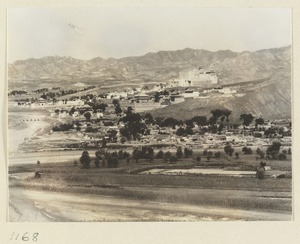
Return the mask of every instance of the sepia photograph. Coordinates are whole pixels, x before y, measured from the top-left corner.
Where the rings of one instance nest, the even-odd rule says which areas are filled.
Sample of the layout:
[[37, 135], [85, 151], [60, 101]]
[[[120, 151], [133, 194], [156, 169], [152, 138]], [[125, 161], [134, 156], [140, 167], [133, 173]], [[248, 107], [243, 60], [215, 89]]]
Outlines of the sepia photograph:
[[178, 7], [66, 7], [62, 8], [44, 7], [9, 7], [7, 13], [7, 119], [8, 222], [213, 222], [254, 221], [293, 221], [293, 177], [292, 157], [293, 153], [292, 72], [292, 12], [290, 8], [192, 8]]

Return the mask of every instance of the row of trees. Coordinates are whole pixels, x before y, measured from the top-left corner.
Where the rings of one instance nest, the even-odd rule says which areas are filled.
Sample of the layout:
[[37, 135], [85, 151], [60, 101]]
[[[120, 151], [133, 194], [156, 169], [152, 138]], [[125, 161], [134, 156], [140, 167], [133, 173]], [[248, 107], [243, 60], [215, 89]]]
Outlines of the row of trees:
[[[280, 142], [273, 142], [272, 145], [269, 146], [266, 151], [267, 157], [267, 159], [273, 159], [286, 160], [287, 158], [287, 154], [291, 154], [291, 148], [290, 148], [287, 150], [282, 150], [281, 154], [280, 152], [281, 144]], [[234, 149], [228, 142], [224, 148], [225, 153], [230, 156], [232, 156], [234, 151]], [[242, 152], [244, 152], [244, 154], [252, 155], [252, 153], [253, 153], [251, 148], [246, 146], [242, 148]], [[259, 148], [257, 148], [256, 152], [258, 158], [259, 156], [262, 160], [265, 156], [265, 153]], [[237, 152], [236, 151], [235, 155], [238, 159], [239, 156], [239, 153]]]
[[[127, 151], [120, 150], [117, 152], [109, 152], [102, 149], [95, 152], [95, 158], [94, 162], [96, 167], [98, 167], [101, 165], [105, 165], [109, 167], [117, 167], [119, 163], [119, 160], [127, 159], [128, 163], [130, 159], [134, 159], [137, 164], [140, 159], [144, 159], [150, 161], [148, 162], [153, 162], [154, 158], [159, 159], [163, 159], [167, 162], [175, 162], [179, 159], [183, 157], [183, 156], [187, 158], [193, 156], [193, 152], [191, 149], [185, 148], [183, 152], [181, 147], [178, 148], [176, 153], [174, 156], [170, 151], [164, 152], [160, 150], [155, 157], [153, 148], [148, 146], [142, 146], [144, 147], [134, 149], [131, 156]], [[83, 168], [89, 168], [92, 160], [89, 155], [88, 151], [83, 151], [83, 152], [80, 158], [80, 162]]]

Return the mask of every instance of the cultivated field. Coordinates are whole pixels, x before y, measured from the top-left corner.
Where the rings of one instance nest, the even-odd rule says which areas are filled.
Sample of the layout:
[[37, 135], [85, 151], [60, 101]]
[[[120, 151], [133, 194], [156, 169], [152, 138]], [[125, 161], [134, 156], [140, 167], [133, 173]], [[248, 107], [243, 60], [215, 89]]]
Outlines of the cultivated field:
[[[142, 174], [151, 169], [180, 169], [185, 170], [194, 168], [232, 170], [241, 170], [253, 172], [259, 163], [253, 155], [243, 155], [238, 159], [230, 158], [223, 156], [219, 159], [213, 158], [209, 161], [203, 158], [202, 162], [198, 162], [193, 158], [183, 158], [175, 164], [169, 164], [160, 159], [155, 159], [153, 163], [143, 160], [138, 162], [121, 160], [117, 168], [95, 167], [92, 162], [89, 169], [84, 169], [80, 166], [74, 166], [72, 161], [67, 162], [35, 165], [18, 165], [9, 167], [10, 181], [11, 213], [10, 217], [11, 221], [21, 221], [25, 218], [22, 214], [18, 214], [22, 208], [22, 202], [17, 200], [20, 195], [27, 199], [24, 204], [31, 205], [40, 211], [37, 215], [49, 216], [45, 219], [39, 217], [39, 221], [194, 221], [217, 220], [292, 220], [292, 200], [291, 161], [267, 160], [267, 164], [272, 170], [266, 172], [266, 179], [260, 180], [253, 175], [238, 177], [222, 175], [187, 174], [181, 175]], [[70, 202], [67, 208], [63, 203], [64, 195]], [[41, 172], [41, 178], [34, 178], [35, 172]], [[78, 215], [70, 214], [75, 211]], [[115, 210], [108, 211], [111, 207]], [[128, 211], [128, 215], [123, 213]], [[147, 214], [142, 214], [147, 210]]]

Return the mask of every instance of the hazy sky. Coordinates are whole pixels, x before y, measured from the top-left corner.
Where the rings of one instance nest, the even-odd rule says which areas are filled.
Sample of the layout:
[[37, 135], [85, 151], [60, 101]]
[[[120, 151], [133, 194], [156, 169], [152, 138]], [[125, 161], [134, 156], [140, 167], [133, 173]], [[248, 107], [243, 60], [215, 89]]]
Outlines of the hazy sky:
[[46, 56], [69, 56], [82, 59], [91, 59], [95, 57], [107, 58], [111, 57], [118, 58], [128, 56], [139, 56], [151, 52], [156, 52], [160, 50], [175, 50], [187, 48], [204, 49], [212, 51], [228, 49], [239, 52], [247, 50], [252, 51], [268, 48], [287, 46], [291, 44], [291, 14], [290, 9], [237, 9], [221, 8], [217, 9], [189, 8], [114, 8], [8, 8], [8, 62], [10, 63], [16, 60], [32, 58], [40, 58]]

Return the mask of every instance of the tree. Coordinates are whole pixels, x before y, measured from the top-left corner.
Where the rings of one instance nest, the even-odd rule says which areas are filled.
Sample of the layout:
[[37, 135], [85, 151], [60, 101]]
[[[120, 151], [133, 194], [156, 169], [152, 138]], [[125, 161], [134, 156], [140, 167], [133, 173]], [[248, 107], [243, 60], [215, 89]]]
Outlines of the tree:
[[239, 158], [239, 153], [237, 151], [235, 154], [236, 158]]
[[218, 129], [217, 129], [219, 133], [221, 133], [224, 127], [224, 124], [222, 122], [220, 125], [219, 123]]
[[72, 107], [69, 113], [71, 115], [73, 115], [75, 111], [76, 111], [74, 107]]
[[89, 168], [89, 167], [91, 160], [90, 156], [89, 155], [88, 151], [83, 151], [81, 158], [80, 156], [80, 161], [83, 166], [83, 168]]
[[104, 138], [102, 142], [102, 148], [106, 148], [107, 146], [107, 140]]
[[199, 156], [197, 156], [196, 159], [197, 162], [200, 162], [201, 161], [201, 157]]
[[242, 148], [242, 150], [244, 153], [245, 154], [252, 154], [252, 150], [249, 146], [249, 148], [245, 146], [245, 147]]
[[99, 131], [97, 129], [90, 126], [88, 126], [85, 131], [85, 132], [92, 133]]
[[119, 101], [116, 99], [113, 100], [113, 104], [116, 108], [117, 105], [119, 105]]
[[112, 168], [116, 168], [118, 165], [119, 161], [117, 157], [114, 157], [112, 156], [107, 159], [107, 163], [108, 167]]
[[221, 109], [214, 109], [216, 110], [211, 110], [211, 112], [214, 118], [217, 119], [221, 116], [222, 116], [223, 113]]
[[156, 158], [159, 159], [163, 158], [164, 154], [162, 150], [161, 150], [157, 153]]
[[137, 162], [135, 163], [138, 163], [138, 160], [142, 158], [142, 151], [140, 149], [136, 148], [135, 148], [132, 153], [132, 155], [133, 159]]
[[234, 150], [228, 142], [224, 148], [225, 153], [229, 155], [229, 156], [233, 156], [232, 155], [234, 151]]
[[276, 159], [277, 156], [281, 147], [281, 143], [280, 142], [276, 142], [276, 141], [272, 143], [272, 145], [267, 148], [267, 152], [268, 156], [272, 155], [270, 156], [274, 159]]
[[169, 161], [169, 160], [172, 155], [173, 154], [169, 151], [165, 152], [167, 153], [164, 153], [164, 157], [163, 157], [165, 162]]
[[98, 109], [102, 110], [103, 112], [107, 109], [106, 108], [108, 105], [104, 103], [102, 103], [98, 105], [97, 104], [95, 108]]
[[121, 137], [120, 141], [123, 145], [126, 141], [126, 137], [122, 136], [124, 137]]
[[264, 122], [263, 118], [259, 118], [255, 120], [255, 127], [257, 127], [259, 125], [263, 125], [264, 123]]
[[180, 124], [181, 123], [177, 120], [171, 117], [168, 117], [170, 118], [166, 118], [162, 123], [162, 126], [165, 126], [175, 128], [175, 126]]
[[259, 179], [264, 179], [265, 177], [265, 171], [264, 167], [260, 166], [262, 167], [258, 167], [256, 173], [256, 177]]
[[207, 117], [205, 116], [196, 116], [191, 119], [192, 122], [195, 122], [199, 125], [203, 125], [201, 126], [207, 125]]
[[193, 151], [192, 149], [185, 148], [184, 150], [184, 154], [186, 158], [190, 157], [191, 155], [192, 157]]
[[90, 112], [86, 112], [84, 115], [84, 117], [87, 118], [85, 119], [89, 121], [91, 117], [91, 113]]
[[149, 123], [153, 123], [154, 121], [153, 117], [150, 113], [146, 113], [145, 116], [146, 121]]
[[250, 113], [248, 114], [242, 114], [240, 115], [240, 119], [243, 120], [243, 125], [245, 126], [249, 126], [252, 122], [254, 118], [252, 114]]
[[144, 123], [141, 122], [141, 118], [140, 114], [136, 113], [131, 113], [133, 114], [127, 114], [126, 116], [121, 118], [120, 121], [122, 121], [126, 123], [125, 127], [120, 130], [120, 133], [124, 136], [130, 141], [132, 137], [135, 140], [139, 138], [139, 135], [144, 133], [146, 131], [147, 127]]
[[154, 102], [159, 102], [160, 98], [160, 93], [158, 92], [156, 92], [154, 96]]
[[186, 136], [186, 132], [184, 128], [181, 127], [177, 129], [176, 134], [178, 136]]
[[122, 113], [122, 110], [119, 104], [115, 106], [115, 112], [118, 116], [119, 115]]
[[96, 158], [94, 162], [95, 165], [98, 169], [101, 162], [99, 158]]
[[203, 152], [203, 155], [206, 156], [208, 151], [206, 148]]
[[178, 147], [176, 153], [176, 155], [179, 159], [182, 158], [183, 154], [182, 149], [182, 147]]

